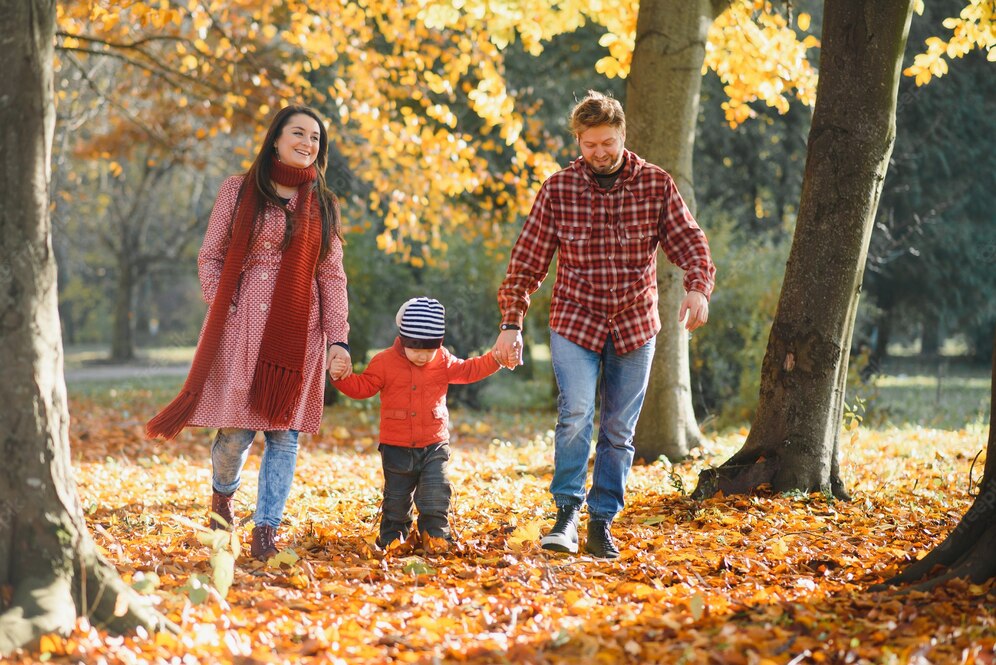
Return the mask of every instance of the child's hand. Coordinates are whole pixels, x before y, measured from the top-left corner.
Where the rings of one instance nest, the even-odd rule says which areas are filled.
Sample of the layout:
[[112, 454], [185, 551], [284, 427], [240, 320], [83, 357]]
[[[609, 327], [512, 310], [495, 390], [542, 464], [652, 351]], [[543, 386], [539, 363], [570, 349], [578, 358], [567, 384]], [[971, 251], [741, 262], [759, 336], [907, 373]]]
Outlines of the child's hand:
[[330, 379], [335, 381], [348, 377], [352, 372], [351, 358], [345, 350], [337, 346], [332, 346], [328, 359], [328, 368]]
[[522, 355], [523, 346], [521, 330], [504, 330], [498, 336], [492, 352], [499, 364], [511, 370], [523, 364]]
[[489, 351], [498, 363], [500, 368], [506, 368], [504, 369], [514, 370], [518, 363], [514, 361], [512, 361], [508, 364], [502, 362], [501, 357], [498, 350], [496, 346]]

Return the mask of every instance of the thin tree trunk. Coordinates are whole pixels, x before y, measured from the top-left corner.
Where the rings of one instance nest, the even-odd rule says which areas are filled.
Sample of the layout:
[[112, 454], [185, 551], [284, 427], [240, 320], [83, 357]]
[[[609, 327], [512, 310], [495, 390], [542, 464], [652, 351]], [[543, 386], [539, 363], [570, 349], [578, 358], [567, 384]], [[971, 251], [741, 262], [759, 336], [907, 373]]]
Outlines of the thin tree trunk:
[[[122, 631], [139, 625], [158, 629], [163, 623], [100, 557], [86, 529], [73, 478], [68, 446], [68, 417], [57, 301], [56, 272], [48, 211], [51, 146], [55, 119], [52, 69], [56, 3], [52, 0], [0, 0], [0, 15], [4, 16], [0, 37], [9, 53], [0, 72], [0, 134], [4, 148], [0, 153], [0, 188], [6, 197], [0, 213], [0, 366], [4, 367], [4, 381], [0, 382], [0, 433], [0, 453], [3, 459], [0, 487], [0, 586], [13, 588], [11, 606], [0, 608], [0, 655], [6, 655], [49, 631], [71, 631], [77, 616], [87, 614], [95, 624]], [[127, 610], [115, 616], [119, 600], [126, 601]]]
[[922, 358], [929, 359], [934, 359], [938, 357], [940, 352], [940, 318], [934, 311], [923, 314], [921, 336], [921, 343], [920, 354]]
[[810, 133], [799, 216], [777, 310], [762, 367], [758, 410], [744, 447], [719, 468], [702, 472], [694, 496], [703, 498], [721, 490], [726, 493], [746, 492], [768, 482], [774, 491], [822, 491], [847, 499], [838, 471], [838, 449], [849, 348], [871, 231], [895, 136], [895, 111], [902, 56], [909, 28], [913, 0], [882, 0], [871, 4], [862, 0], [835, 0], [826, 3], [816, 106]]
[[894, 313], [890, 305], [882, 310], [881, 314], [876, 318], [877, 335], [872, 353], [871, 361], [876, 372], [880, 369], [888, 357], [888, 346], [891, 340], [893, 320]]
[[991, 390], [990, 428], [986, 454], [986, 460], [979, 492], [972, 505], [949, 536], [922, 559], [911, 564], [896, 576], [872, 588], [878, 590], [891, 586], [919, 582], [912, 588], [925, 591], [953, 579], [966, 577], [974, 583], [981, 583], [996, 576], [996, 429], [992, 425], [992, 414], [996, 406], [996, 335], [994, 335], [993, 375]]
[[[696, 207], [692, 179], [692, 159], [707, 34], [714, 17], [728, 6], [728, 2], [701, 0], [644, 0], [640, 5], [634, 54], [626, 91], [627, 123], [627, 144], [635, 153], [670, 172], [691, 212], [695, 213]], [[659, 305], [662, 328], [658, 338], [645, 404], [635, 434], [636, 457], [651, 461], [663, 455], [673, 461], [682, 459], [703, 441], [693, 410], [689, 364], [687, 334], [676, 317], [684, 294], [681, 272], [662, 256], [658, 260]]]
[[117, 256], [117, 277], [111, 348], [111, 360], [119, 362], [126, 362], [135, 359], [134, 340], [134, 309], [133, 304], [135, 300], [134, 292], [136, 287], [135, 268], [128, 256]]

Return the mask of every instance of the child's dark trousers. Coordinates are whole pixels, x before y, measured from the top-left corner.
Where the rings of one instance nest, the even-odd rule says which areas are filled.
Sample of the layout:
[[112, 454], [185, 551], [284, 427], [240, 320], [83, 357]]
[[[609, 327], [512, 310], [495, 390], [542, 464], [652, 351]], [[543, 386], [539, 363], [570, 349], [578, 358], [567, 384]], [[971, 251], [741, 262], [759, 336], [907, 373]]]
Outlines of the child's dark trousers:
[[421, 448], [414, 448], [384, 444], [379, 445], [385, 481], [384, 488], [383, 511], [378, 542], [379, 546], [385, 546], [395, 539], [406, 540], [412, 527], [414, 507], [418, 509], [418, 528], [420, 532], [438, 538], [451, 539], [448, 519], [452, 490], [447, 475], [447, 468], [450, 457], [450, 448], [448, 442], [440, 442]]

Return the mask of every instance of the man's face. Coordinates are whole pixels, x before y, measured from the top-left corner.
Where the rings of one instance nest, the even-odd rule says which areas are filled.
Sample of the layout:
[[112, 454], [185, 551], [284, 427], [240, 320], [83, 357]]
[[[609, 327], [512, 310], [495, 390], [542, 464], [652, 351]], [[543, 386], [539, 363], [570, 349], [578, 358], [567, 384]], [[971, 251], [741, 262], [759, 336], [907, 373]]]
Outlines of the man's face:
[[592, 171], [598, 174], [609, 174], [614, 172], [622, 165], [625, 136], [625, 130], [607, 125], [600, 125], [586, 129], [577, 136], [577, 140], [586, 163]]

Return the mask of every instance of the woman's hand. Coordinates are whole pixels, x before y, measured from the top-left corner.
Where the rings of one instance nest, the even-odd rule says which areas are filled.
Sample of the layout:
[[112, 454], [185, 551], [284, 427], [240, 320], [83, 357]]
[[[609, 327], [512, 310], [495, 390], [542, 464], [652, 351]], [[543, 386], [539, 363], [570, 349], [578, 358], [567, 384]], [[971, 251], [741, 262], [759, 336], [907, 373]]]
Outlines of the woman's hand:
[[332, 345], [329, 350], [327, 356], [327, 369], [332, 381], [340, 380], [347, 377], [352, 374], [352, 367], [350, 354], [343, 347], [336, 345]]

